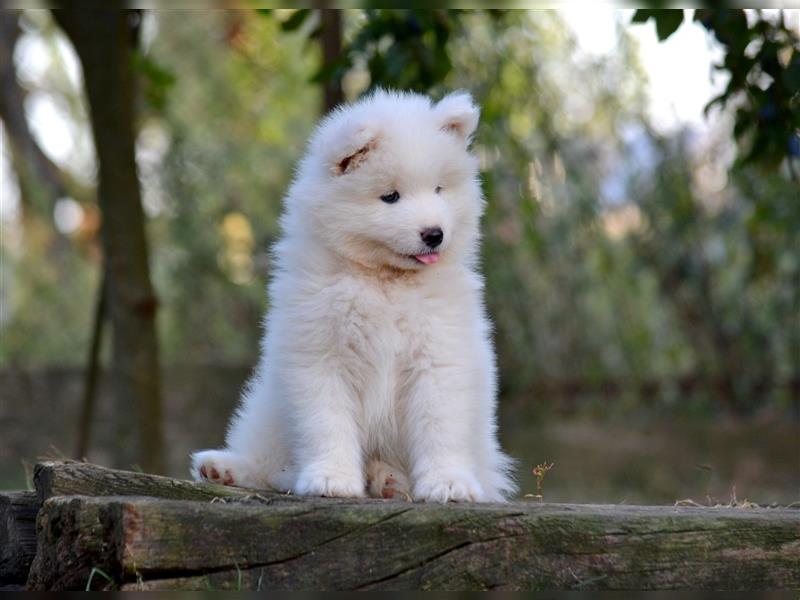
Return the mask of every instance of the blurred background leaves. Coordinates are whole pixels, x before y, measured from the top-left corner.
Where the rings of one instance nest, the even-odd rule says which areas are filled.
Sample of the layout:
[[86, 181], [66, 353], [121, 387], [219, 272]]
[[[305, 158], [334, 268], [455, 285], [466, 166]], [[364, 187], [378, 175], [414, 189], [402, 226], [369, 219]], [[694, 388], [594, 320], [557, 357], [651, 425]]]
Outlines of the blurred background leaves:
[[[776, 19], [763, 18], [760, 11], [752, 11], [756, 14], [749, 19], [744, 10], [724, 9], [699, 9], [694, 11], [694, 20], [702, 24], [724, 48], [724, 60], [714, 68], [728, 72], [729, 82], [725, 91], [710, 101], [708, 107], [718, 104], [724, 106], [730, 101], [739, 101], [736, 113], [734, 136], [741, 145], [739, 164], [759, 164], [768, 169], [775, 168], [788, 157], [800, 156], [798, 132], [800, 128], [800, 60], [798, 32], [788, 28], [782, 10]], [[677, 9], [662, 10], [640, 9], [633, 15], [632, 22], [636, 23], [654, 20], [659, 39], [664, 40], [673, 34], [684, 21], [684, 11]], [[794, 181], [798, 181], [798, 174], [792, 160], [788, 160]]]

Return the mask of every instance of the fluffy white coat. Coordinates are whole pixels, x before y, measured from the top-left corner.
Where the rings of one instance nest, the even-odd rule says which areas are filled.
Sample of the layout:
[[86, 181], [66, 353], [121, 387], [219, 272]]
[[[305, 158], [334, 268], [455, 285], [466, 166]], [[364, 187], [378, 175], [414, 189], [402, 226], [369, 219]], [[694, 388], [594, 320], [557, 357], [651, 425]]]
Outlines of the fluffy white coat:
[[[502, 501], [515, 491], [509, 460], [497, 442], [495, 359], [482, 297], [482, 279], [476, 269], [482, 199], [476, 158], [467, 150], [480, 113], [467, 93], [454, 93], [435, 104], [423, 95], [379, 91], [367, 98], [334, 111], [318, 125], [286, 197], [281, 239], [274, 248], [275, 271], [269, 286], [270, 307], [266, 320], [261, 359], [230, 424], [225, 449], [200, 451], [192, 456], [192, 475], [222, 483], [290, 491], [296, 494], [353, 497], [368, 495], [390, 497], [398, 491], [419, 501]], [[431, 228], [440, 228], [444, 239], [433, 249], [420, 235]]]

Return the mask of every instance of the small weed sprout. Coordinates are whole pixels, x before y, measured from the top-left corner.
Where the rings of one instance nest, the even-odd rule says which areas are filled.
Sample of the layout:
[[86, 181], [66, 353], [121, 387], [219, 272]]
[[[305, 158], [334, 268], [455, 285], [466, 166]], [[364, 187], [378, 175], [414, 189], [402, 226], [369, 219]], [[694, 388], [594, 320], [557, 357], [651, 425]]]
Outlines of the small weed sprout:
[[524, 498], [535, 498], [542, 502], [543, 500], [543, 484], [546, 474], [554, 467], [554, 463], [545, 463], [538, 464], [532, 471], [532, 473], [536, 478], [536, 494], [526, 494]]
[[732, 488], [729, 502], [724, 504], [707, 494], [707, 504], [703, 505], [691, 499], [677, 500], [674, 505], [678, 507], [714, 508], [739, 508], [743, 509], [756, 508], [768, 508], [768, 506], [763, 506], [759, 504], [752, 502], [745, 498], [744, 500], [738, 500], [736, 493], [735, 484]]
[[138, 569], [135, 560], [133, 563], [133, 570], [136, 577], [136, 581], [139, 591], [144, 591], [144, 581], [143, 577], [141, 573]]
[[91, 591], [91, 585], [94, 578], [95, 574], [102, 576], [107, 582], [111, 583], [115, 580], [104, 571], [98, 567], [93, 567], [90, 573], [85, 589], [85, 591]]

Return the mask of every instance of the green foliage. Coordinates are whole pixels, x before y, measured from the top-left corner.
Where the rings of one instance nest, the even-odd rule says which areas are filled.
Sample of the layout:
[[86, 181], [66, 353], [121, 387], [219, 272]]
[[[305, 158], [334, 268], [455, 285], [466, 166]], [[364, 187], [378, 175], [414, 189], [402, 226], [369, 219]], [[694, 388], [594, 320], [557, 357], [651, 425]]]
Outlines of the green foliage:
[[300, 28], [307, 17], [311, 15], [312, 13], [311, 9], [298, 9], [285, 21], [281, 22], [281, 30], [285, 32], [294, 31]]
[[[627, 349], [619, 333], [651, 329], [657, 320], [648, 305], [647, 279], [632, 281], [624, 276], [630, 259], [625, 250], [609, 243], [602, 227], [602, 209], [598, 204], [597, 182], [603, 178], [603, 164], [618, 143], [618, 124], [637, 119], [643, 105], [641, 73], [627, 45], [619, 57], [562, 68], [563, 60], [574, 53], [574, 42], [557, 15], [546, 11], [531, 13], [512, 11], [498, 22], [475, 14], [464, 19], [465, 35], [453, 44], [454, 76], [446, 82], [448, 88], [465, 87], [472, 90], [483, 110], [476, 142], [488, 204], [484, 225], [484, 258], [488, 307], [495, 321], [501, 368], [501, 380], [508, 392], [523, 393], [539, 381], [645, 376], [644, 369], [660, 368], [652, 350], [645, 346]], [[630, 327], [620, 327], [616, 317], [620, 300], [626, 304]]]
[[[449, 9], [384, 9], [368, 8], [352, 24], [353, 31], [344, 42], [340, 58], [333, 62], [321, 65], [311, 79], [315, 84], [332, 81], [339, 85], [348, 71], [359, 65], [365, 65], [370, 77], [369, 89], [379, 86], [424, 92], [441, 83], [453, 68], [447, 45], [453, 35], [459, 33], [461, 19], [468, 11]], [[297, 31], [313, 20], [314, 11], [309, 9], [298, 9], [281, 23], [281, 30], [288, 32]], [[496, 19], [506, 11], [485, 11]], [[315, 38], [320, 35], [320, 28], [314, 28], [310, 35]]]
[[174, 73], [160, 65], [149, 55], [137, 50], [132, 52], [134, 69], [141, 75], [140, 80], [143, 84], [142, 92], [145, 99], [152, 108], [158, 111], [165, 109], [168, 93], [175, 84], [176, 80]]
[[400, 89], [426, 91], [443, 80], [453, 67], [446, 47], [452, 32], [457, 27], [460, 11], [434, 10], [413, 10], [369, 9], [364, 11], [365, 21], [346, 46], [343, 54], [346, 68], [361, 60], [365, 61], [371, 77], [371, 87], [378, 85]]
[[[318, 92], [305, 83], [314, 67], [314, 57], [302, 53], [302, 37], [282, 35], [276, 20], [257, 18], [234, 11], [187, 19], [179, 13], [158, 13], [159, 26], [170, 32], [155, 39], [151, 51], [156, 61], [179, 75], [165, 111], [150, 126], [169, 135], [169, 150], [148, 174], [149, 188], [159, 190], [160, 206], [151, 220], [156, 286], [163, 298], [162, 335], [167, 361], [252, 361], [257, 354], [259, 335], [258, 321], [265, 308], [265, 283], [270, 261], [268, 251], [278, 232], [277, 216], [294, 164], [317, 117]], [[198, 35], [214, 42], [197, 45]]]
[[800, 351], [800, 266], [795, 249], [800, 247], [800, 206], [796, 201], [796, 186], [779, 176], [759, 174], [747, 169], [736, 172], [733, 185], [714, 196], [699, 196], [696, 190], [697, 173], [709, 166], [686, 162], [687, 150], [680, 141], [661, 142], [661, 163], [657, 166], [654, 178], [634, 177], [631, 190], [648, 226], [631, 237], [638, 267], [656, 275], [659, 293], [691, 351], [691, 370], [714, 382], [710, 397], [733, 413], [748, 414], [764, 404], [772, 385], [796, 375], [796, 357]]
[[[724, 49], [724, 60], [716, 68], [729, 74], [729, 83], [723, 93], [709, 102], [706, 111], [716, 105], [724, 107], [734, 100], [737, 106], [733, 134], [741, 146], [738, 165], [757, 164], [772, 170], [787, 160], [790, 169], [794, 168], [792, 162], [800, 156], [800, 37], [785, 25], [782, 12], [777, 22], [764, 17], [758, 11], [758, 17], [749, 23], [744, 11], [739, 9], [696, 9], [693, 19], [711, 33]], [[639, 24], [652, 18], [655, 22], [659, 39], [664, 40], [677, 30], [683, 20], [682, 10], [661, 10], [639, 9], [631, 21]]]
[[[319, 117], [320, 82], [357, 75], [364, 84], [351, 94], [380, 85], [425, 91], [437, 98], [450, 89], [470, 89], [483, 111], [474, 145], [487, 198], [482, 259], [487, 303], [494, 322], [503, 391], [527, 397], [543, 383], [564, 381], [576, 385], [621, 381], [650, 391], [649, 382], [667, 382], [654, 392], [622, 391], [597, 407], [603, 411], [680, 406], [688, 412], [706, 412], [721, 407], [740, 414], [789, 397], [771, 393], [769, 385], [798, 376], [795, 357], [800, 354], [800, 265], [796, 256], [800, 226], [796, 188], [780, 171], [756, 172], [748, 161], [730, 174], [715, 151], [695, 159], [681, 139], [662, 139], [651, 132], [646, 117], [645, 79], [634, 44], [622, 29], [618, 53], [604, 58], [579, 58], [569, 28], [551, 11], [429, 11], [376, 9], [346, 12], [343, 59], [336, 67], [320, 72], [319, 53], [307, 52], [316, 12], [304, 9], [267, 18], [255, 12], [154, 13], [159, 32], [144, 51], [148, 64], [138, 66], [145, 86], [160, 88], [162, 101], [149, 102], [142, 118], [138, 147], [156, 287], [161, 301], [160, 332], [166, 362], [252, 363], [257, 357], [258, 322], [266, 306], [264, 286], [270, 267], [269, 247], [279, 233], [280, 202], [307, 137]], [[24, 242], [12, 256], [10, 318], [2, 322], [2, 361], [82, 361], [87, 339], [98, 266], [96, 253], [72, 237], [57, 251], [51, 234], [25, 230]], [[735, 11], [716, 14], [714, 29], [737, 57], [742, 24]], [[785, 89], [797, 85], [796, 51], [777, 50]], [[679, 382], [712, 379], [712, 388], [688, 395]], [[752, 137], [766, 125], [762, 117], [754, 128], [737, 125], [737, 135]], [[761, 60], [752, 39], [742, 50], [749, 60]], [[681, 25], [673, 13], [661, 34]], [[740, 92], [738, 109], [755, 109]], [[711, 190], [708, 172], [724, 180]], [[708, 140], [708, 148], [724, 148], [724, 140]], [[610, 181], [618, 186], [615, 195], [605, 190]], [[541, 395], [538, 407], [555, 399]]]
[[94, 291], [99, 282], [94, 253], [73, 239], [74, 246], [62, 238], [57, 238], [55, 232], [41, 221], [28, 224], [23, 233], [24, 247], [13, 243], [13, 236], [2, 235], [3, 268], [12, 283], [2, 293], [2, 320], [0, 324], [0, 364], [23, 365], [29, 363], [52, 363], [79, 365], [85, 358], [89, 342]]
[[663, 41], [666, 39], [679, 28], [683, 21], [684, 17], [682, 9], [638, 9], [631, 20], [635, 23], [643, 23], [652, 18], [656, 25], [656, 30], [659, 40]]

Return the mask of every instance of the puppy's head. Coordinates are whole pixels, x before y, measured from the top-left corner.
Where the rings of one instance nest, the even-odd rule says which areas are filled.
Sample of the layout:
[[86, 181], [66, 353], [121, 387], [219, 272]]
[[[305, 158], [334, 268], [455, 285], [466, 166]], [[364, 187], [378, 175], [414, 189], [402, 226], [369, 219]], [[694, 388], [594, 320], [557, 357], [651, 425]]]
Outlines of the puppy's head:
[[435, 104], [423, 95], [379, 91], [368, 98], [337, 110], [323, 121], [310, 142], [309, 151], [301, 166], [294, 195], [313, 225], [313, 235], [332, 251], [347, 259], [368, 267], [391, 267], [404, 270], [432, 269], [440, 263], [470, 260], [475, 250], [482, 204], [476, 159], [467, 149], [478, 122], [479, 111], [467, 93], [451, 94]]

